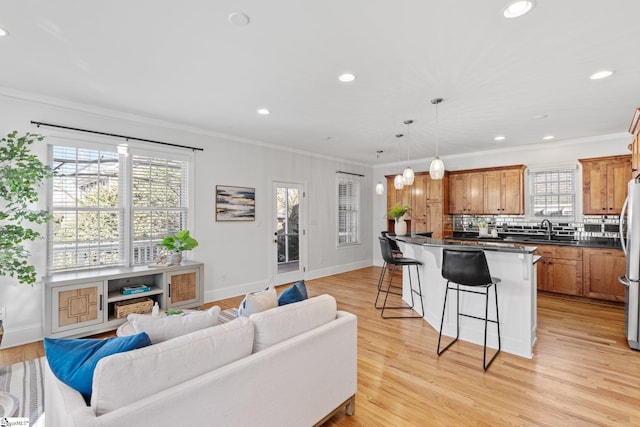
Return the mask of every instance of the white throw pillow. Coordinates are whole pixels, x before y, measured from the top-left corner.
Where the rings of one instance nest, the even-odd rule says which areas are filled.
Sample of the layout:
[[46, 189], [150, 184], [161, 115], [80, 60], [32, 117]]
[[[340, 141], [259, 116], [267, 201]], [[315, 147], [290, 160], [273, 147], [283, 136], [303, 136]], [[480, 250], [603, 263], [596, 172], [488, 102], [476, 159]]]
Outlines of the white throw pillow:
[[180, 315], [162, 316], [155, 316], [140, 314], [132, 314], [128, 315], [127, 320], [132, 326], [136, 333], [146, 332], [154, 344], [198, 330], [210, 327], [216, 325], [220, 311], [220, 306], [215, 306], [205, 311], [194, 311], [186, 312]]
[[203, 375], [251, 354], [253, 343], [253, 327], [247, 318], [239, 318], [225, 324], [204, 329], [141, 349], [147, 351], [128, 351], [103, 358], [98, 362], [93, 375], [91, 405], [98, 416], [136, 402], [141, 399]]
[[311, 330], [336, 319], [337, 304], [335, 298], [327, 294], [323, 294], [306, 300], [282, 306], [266, 311], [251, 315], [250, 319], [254, 326], [254, 341], [253, 352], [258, 352], [278, 343]]
[[243, 316], [247, 317], [252, 314], [264, 311], [278, 306], [277, 292], [272, 284], [267, 289], [252, 293], [248, 293], [240, 305], [238, 311], [238, 316]]

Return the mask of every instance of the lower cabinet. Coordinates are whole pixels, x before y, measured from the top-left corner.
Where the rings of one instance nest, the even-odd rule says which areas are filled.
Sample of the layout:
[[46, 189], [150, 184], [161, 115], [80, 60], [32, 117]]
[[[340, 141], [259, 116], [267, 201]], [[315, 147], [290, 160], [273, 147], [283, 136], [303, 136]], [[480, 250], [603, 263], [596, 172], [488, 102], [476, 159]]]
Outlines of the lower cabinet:
[[[125, 303], [137, 298], [148, 298], [157, 303], [161, 309], [172, 308], [195, 308], [203, 304], [203, 263], [185, 260], [182, 264], [163, 268], [149, 268], [145, 266], [126, 268], [120, 268], [89, 272], [68, 273], [45, 278], [44, 313], [43, 332], [44, 336], [60, 337], [69, 336], [86, 336], [115, 329], [126, 321], [126, 317], [116, 318], [116, 304]], [[124, 295], [120, 288], [133, 285], [147, 285], [150, 289], [144, 292]]]
[[103, 304], [104, 300], [103, 289], [103, 282], [92, 282], [72, 285], [65, 285], [56, 287], [52, 294], [51, 302], [52, 308], [52, 313], [55, 320], [51, 327], [53, 333], [59, 333], [81, 327], [89, 327], [93, 325], [101, 325], [104, 321], [104, 315]]
[[198, 284], [201, 283], [201, 272], [199, 268], [186, 270], [177, 272], [167, 273], [166, 277], [167, 285], [167, 305], [171, 307], [176, 307], [189, 306], [194, 304], [201, 305], [202, 303], [201, 290]]
[[583, 275], [582, 249], [570, 248], [547, 245], [538, 246], [538, 254], [543, 257], [538, 263], [538, 289], [546, 291], [570, 295], [582, 295]]
[[626, 268], [626, 259], [622, 250], [588, 249], [584, 249], [584, 296], [600, 299], [615, 301], [624, 301], [624, 287], [618, 283], [617, 277], [625, 274]]

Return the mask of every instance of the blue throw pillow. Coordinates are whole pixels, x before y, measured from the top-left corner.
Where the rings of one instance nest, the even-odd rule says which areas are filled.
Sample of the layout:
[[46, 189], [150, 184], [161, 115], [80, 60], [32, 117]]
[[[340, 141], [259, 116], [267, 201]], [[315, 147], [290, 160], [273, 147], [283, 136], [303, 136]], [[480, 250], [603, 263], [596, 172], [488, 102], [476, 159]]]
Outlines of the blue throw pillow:
[[278, 301], [279, 306], [285, 305], [305, 300], [309, 297], [308, 296], [305, 284], [303, 280], [296, 283], [292, 286], [286, 290], [279, 296]]
[[102, 358], [114, 354], [145, 347], [151, 345], [151, 341], [148, 335], [143, 332], [135, 335], [102, 339], [84, 339], [44, 338], [44, 345], [46, 357], [52, 371], [59, 380], [81, 393], [88, 403], [91, 397], [93, 373], [98, 361]]

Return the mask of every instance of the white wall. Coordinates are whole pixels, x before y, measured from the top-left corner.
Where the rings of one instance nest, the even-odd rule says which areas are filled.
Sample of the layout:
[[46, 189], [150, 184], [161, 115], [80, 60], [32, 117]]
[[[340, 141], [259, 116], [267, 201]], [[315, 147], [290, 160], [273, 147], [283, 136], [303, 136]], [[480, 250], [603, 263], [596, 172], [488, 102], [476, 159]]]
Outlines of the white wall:
[[[579, 165], [578, 159], [616, 155], [631, 154], [627, 147], [634, 139], [628, 132], [622, 132], [618, 134], [599, 136], [572, 140], [540, 143], [533, 146], [514, 147], [505, 149], [471, 153], [461, 155], [441, 157], [447, 170], [451, 171], [523, 164], [530, 168], [552, 165], [566, 165], [570, 164]], [[386, 230], [386, 175], [401, 173], [407, 162], [400, 163], [388, 164], [375, 167], [373, 173], [373, 182], [382, 181], [385, 185], [385, 193], [381, 196], [375, 196], [374, 202], [373, 233], [378, 236], [381, 230]], [[415, 171], [428, 171], [431, 159], [421, 159], [411, 163]], [[374, 257], [373, 265], [382, 265], [378, 240], [374, 240], [372, 250]], [[582, 204], [582, 192], [578, 190], [578, 212]], [[578, 189], [582, 188], [581, 169], [576, 184]]]
[[[195, 152], [194, 221], [188, 226], [201, 245], [186, 256], [205, 263], [205, 302], [241, 294], [267, 286], [270, 282], [272, 263], [268, 253], [273, 240], [270, 224], [271, 179], [305, 182], [307, 193], [307, 222], [308, 260], [305, 278], [309, 279], [371, 265], [372, 256], [371, 217], [373, 199], [372, 168], [338, 160], [283, 150], [264, 145], [245, 143], [183, 127], [84, 106], [67, 104], [63, 106], [56, 100], [45, 102], [24, 99], [24, 94], [8, 95], [0, 95], [0, 136], [13, 131], [39, 133], [53, 137], [86, 138], [106, 144], [116, 144], [123, 141], [114, 138], [89, 136], [81, 133], [38, 128], [30, 124], [32, 120], [205, 148], [203, 152]], [[8, 307], [3, 347], [42, 339], [42, 282], [34, 286], [18, 285], [12, 278], [0, 277], [0, 305]], [[336, 210], [335, 174], [337, 169], [366, 175], [362, 182], [362, 245], [338, 249], [335, 242]], [[215, 189], [216, 185], [256, 187], [256, 220], [252, 222], [215, 222]], [[46, 255], [46, 240], [40, 239], [31, 250], [33, 261], [41, 275], [45, 275]], [[43, 144], [33, 150], [45, 158], [47, 147]], [[145, 146], [142, 142], [128, 141], [130, 146]], [[43, 196], [41, 208], [47, 207]]]

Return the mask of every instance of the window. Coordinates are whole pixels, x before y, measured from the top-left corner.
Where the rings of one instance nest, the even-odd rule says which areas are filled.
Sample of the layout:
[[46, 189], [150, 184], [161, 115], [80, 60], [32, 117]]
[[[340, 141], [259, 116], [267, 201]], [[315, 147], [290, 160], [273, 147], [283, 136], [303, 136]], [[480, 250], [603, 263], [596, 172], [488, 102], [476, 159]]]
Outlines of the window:
[[535, 218], [545, 218], [550, 217], [569, 220], [573, 219], [575, 215], [575, 205], [576, 201], [575, 190], [575, 177], [576, 169], [574, 167], [562, 169], [531, 171], [530, 175], [531, 189], [530, 195], [531, 199], [531, 215]]
[[360, 219], [360, 183], [357, 178], [339, 174], [337, 178], [338, 194], [338, 246], [354, 244], [359, 243]]
[[159, 248], [155, 245], [165, 236], [187, 227], [188, 201], [188, 160], [174, 160], [165, 155], [119, 155], [116, 149], [80, 148], [56, 145], [51, 147], [51, 162], [55, 175], [51, 181], [50, 198], [50, 209], [54, 218], [49, 224], [48, 257], [48, 273], [112, 266], [125, 266], [149, 263], [155, 259]]

